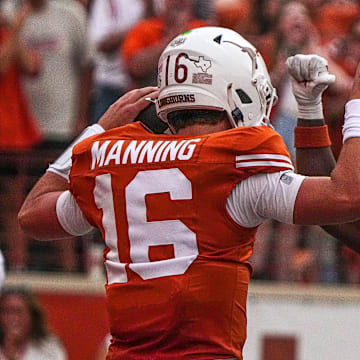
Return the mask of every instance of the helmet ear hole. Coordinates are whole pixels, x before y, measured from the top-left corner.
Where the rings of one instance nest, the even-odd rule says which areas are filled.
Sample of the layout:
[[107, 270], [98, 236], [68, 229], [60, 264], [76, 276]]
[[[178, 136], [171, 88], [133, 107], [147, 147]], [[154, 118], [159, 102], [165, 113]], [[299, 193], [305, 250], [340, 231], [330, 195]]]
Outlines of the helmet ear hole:
[[237, 89], [235, 90], [237, 94], [240, 99], [240, 101], [244, 104], [249, 104], [253, 102], [252, 100], [244, 90], [241, 89]]

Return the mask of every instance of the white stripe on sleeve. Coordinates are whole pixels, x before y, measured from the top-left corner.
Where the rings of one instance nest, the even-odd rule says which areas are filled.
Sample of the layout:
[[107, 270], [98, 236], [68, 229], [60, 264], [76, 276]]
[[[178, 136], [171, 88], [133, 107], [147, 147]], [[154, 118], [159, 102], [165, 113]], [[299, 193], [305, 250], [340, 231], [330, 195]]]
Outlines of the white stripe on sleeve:
[[273, 159], [287, 161], [285, 162], [291, 163], [291, 162], [290, 158], [284, 155], [274, 154], [253, 154], [249, 155], [242, 155], [236, 156], [236, 161], [250, 160], [261, 159]]
[[236, 163], [236, 168], [258, 167], [265, 166], [276, 167], [287, 168], [293, 170], [294, 170], [294, 167], [290, 164], [286, 162], [276, 161], [257, 161], [251, 162], [253, 161], [248, 161], [246, 162]]
[[90, 232], [93, 228], [88, 222], [85, 217], [83, 213], [79, 207], [70, 191], [64, 191], [57, 200], [56, 207], [56, 211], [59, 222], [63, 229], [69, 234], [75, 236], [80, 236]]
[[288, 168], [289, 169], [294, 170], [294, 168], [290, 159], [290, 158], [284, 155], [274, 154], [249, 154], [247, 155], [242, 155], [236, 156], [236, 168], [245, 168], [261, 166], [276, 167]]

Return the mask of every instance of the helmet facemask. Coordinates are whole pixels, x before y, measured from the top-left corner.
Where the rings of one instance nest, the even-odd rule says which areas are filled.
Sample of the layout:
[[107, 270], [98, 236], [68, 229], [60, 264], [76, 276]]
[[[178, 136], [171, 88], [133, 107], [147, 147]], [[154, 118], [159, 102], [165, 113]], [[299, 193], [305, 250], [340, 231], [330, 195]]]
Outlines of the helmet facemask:
[[[268, 77], [264, 76], [264, 69], [260, 68], [265, 66], [259, 52], [249, 47], [244, 47], [233, 42], [229, 41], [224, 41], [239, 47], [244, 52], [248, 54], [252, 63], [252, 76], [251, 83], [256, 89], [260, 103], [260, 112], [258, 118], [253, 121], [254, 124], [271, 126], [270, 123], [270, 114], [273, 105], [275, 105], [278, 99], [275, 88], [272, 85]], [[234, 94], [232, 82], [228, 87], [228, 100], [230, 109], [233, 109], [231, 113], [231, 122], [233, 127], [244, 126], [256, 126], [251, 124], [252, 117], [249, 113], [248, 118], [249, 120], [247, 125], [244, 120], [244, 113], [239, 109], [243, 109], [243, 104], [250, 103], [253, 101], [247, 96], [247, 94], [240, 89], [235, 90], [236, 96]], [[238, 100], [240, 97], [240, 103]]]

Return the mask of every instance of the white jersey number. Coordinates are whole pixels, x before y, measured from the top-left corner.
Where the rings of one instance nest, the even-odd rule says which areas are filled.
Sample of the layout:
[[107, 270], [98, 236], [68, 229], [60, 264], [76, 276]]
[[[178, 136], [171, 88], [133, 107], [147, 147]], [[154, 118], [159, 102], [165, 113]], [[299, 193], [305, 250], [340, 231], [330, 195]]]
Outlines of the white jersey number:
[[[169, 169], [140, 171], [130, 183], [125, 187], [126, 213], [130, 243], [130, 254], [131, 262], [128, 266], [144, 280], [167, 276], [184, 274], [188, 268], [198, 255], [198, 250], [196, 238], [196, 234], [191, 230], [180, 220], [147, 221], [147, 209], [145, 201], [145, 195], [169, 192], [171, 200], [192, 200], [192, 184], [178, 168]], [[117, 246], [117, 236], [115, 216], [113, 200], [110, 174], [96, 176], [96, 185], [94, 191], [95, 202], [98, 208], [103, 210], [102, 222], [105, 234], [105, 243], [110, 250], [105, 263], [108, 275], [108, 284], [119, 282], [128, 282], [124, 264], [120, 264]], [[158, 246], [161, 245], [174, 245], [174, 258], [165, 260], [151, 262], [148, 255], [150, 246]]]

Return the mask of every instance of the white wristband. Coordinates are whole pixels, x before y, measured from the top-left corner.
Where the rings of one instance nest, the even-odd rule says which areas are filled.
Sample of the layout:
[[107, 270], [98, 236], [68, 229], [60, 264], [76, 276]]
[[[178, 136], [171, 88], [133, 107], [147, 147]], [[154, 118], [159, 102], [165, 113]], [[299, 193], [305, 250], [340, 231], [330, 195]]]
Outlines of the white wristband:
[[69, 175], [72, 163], [72, 151], [74, 146], [86, 138], [101, 133], [105, 131], [99, 124], [94, 124], [94, 125], [87, 127], [59, 157], [54, 163], [50, 164], [47, 170], [48, 172], [52, 172], [60, 176], [69, 181]]
[[298, 118], [302, 119], [311, 120], [322, 119], [324, 118], [323, 113], [323, 108], [321, 100], [320, 103], [312, 105], [304, 105], [298, 104]]
[[345, 110], [344, 123], [342, 131], [343, 137], [343, 144], [347, 139], [355, 137], [360, 137], [360, 99], [353, 99], [348, 102], [345, 106]]

